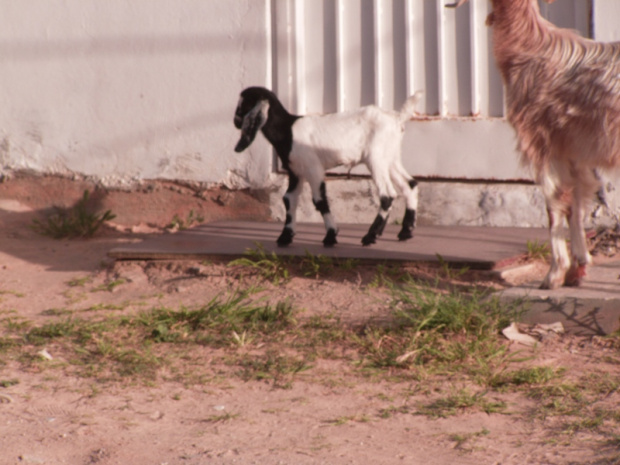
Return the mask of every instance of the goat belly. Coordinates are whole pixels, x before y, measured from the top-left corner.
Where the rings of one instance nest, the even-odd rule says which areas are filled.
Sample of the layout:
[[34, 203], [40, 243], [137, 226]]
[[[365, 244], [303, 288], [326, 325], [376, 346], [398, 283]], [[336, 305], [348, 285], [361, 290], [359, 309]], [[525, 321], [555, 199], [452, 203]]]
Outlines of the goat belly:
[[293, 135], [293, 146], [291, 154], [291, 163], [305, 163], [311, 160], [320, 164], [325, 170], [339, 166], [352, 166], [361, 162], [366, 145], [367, 139], [366, 131], [354, 120], [338, 118], [339, 113], [333, 115], [307, 116], [299, 119], [292, 127]]

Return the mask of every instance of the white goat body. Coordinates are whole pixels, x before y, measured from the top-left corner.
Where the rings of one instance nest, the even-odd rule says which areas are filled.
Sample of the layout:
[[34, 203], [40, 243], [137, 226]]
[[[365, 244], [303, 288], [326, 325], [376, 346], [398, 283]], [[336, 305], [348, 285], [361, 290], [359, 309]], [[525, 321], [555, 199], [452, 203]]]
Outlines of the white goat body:
[[[379, 163], [389, 168], [395, 163], [400, 164], [400, 146], [404, 129], [400, 113], [386, 111], [374, 106], [368, 106], [354, 111], [321, 115], [309, 115], [297, 120], [293, 126], [293, 148], [290, 155], [289, 161], [293, 170], [297, 166], [303, 166], [300, 171], [306, 173], [318, 166], [324, 170], [342, 166], [351, 168], [363, 162], [372, 171], [372, 165]], [[391, 191], [391, 197], [396, 196], [396, 191]]]
[[[569, 30], [558, 28], [541, 17], [537, 0], [492, 0], [493, 10], [486, 21], [493, 29], [494, 55], [505, 85], [507, 110], [507, 118], [516, 130], [523, 162], [531, 167], [546, 199], [549, 220], [552, 260], [550, 269], [542, 284], [542, 288], [555, 288], [563, 285], [579, 285], [592, 259], [587, 248], [583, 222], [585, 208], [594, 198], [600, 183], [596, 170], [614, 168], [620, 166], [620, 43], [601, 43], [586, 39]], [[568, 220], [571, 242], [570, 258], [562, 231], [564, 217]], [[463, 4], [468, 0], [461, 0], [456, 6]]]
[[259, 128], [272, 144], [289, 175], [289, 186], [284, 198], [287, 215], [284, 229], [277, 243], [283, 246], [292, 242], [296, 226], [296, 208], [303, 181], [309, 181], [314, 204], [323, 217], [327, 233], [323, 242], [327, 246], [335, 245], [338, 228], [330, 212], [325, 190], [325, 171], [338, 166], [352, 167], [361, 163], [367, 166], [377, 187], [381, 201], [381, 207], [374, 222], [362, 240], [363, 245], [372, 244], [383, 231], [393, 199], [399, 194], [405, 197], [406, 211], [399, 237], [400, 241], [412, 237], [417, 205], [416, 183], [402, 166], [400, 155], [405, 121], [413, 116], [413, 108], [420, 95], [411, 96], [405, 103], [401, 112], [386, 111], [371, 105], [356, 110], [332, 114], [297, 116], [289, 114], [272, 92], [260, 87], [251, 87], [242, 92], [235, 114], [235, 125], [242, 130], [241, 138], [235, 150], [240, 152], [250, 145]]

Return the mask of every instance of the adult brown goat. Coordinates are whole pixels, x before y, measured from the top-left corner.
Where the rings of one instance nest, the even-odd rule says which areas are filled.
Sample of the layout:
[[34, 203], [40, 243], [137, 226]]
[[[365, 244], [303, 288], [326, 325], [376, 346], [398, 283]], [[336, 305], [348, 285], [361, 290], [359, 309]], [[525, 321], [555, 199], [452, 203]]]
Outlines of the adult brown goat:
[[[596, 170], [620, 167], [620, 43], [602, 43], [583, 38], [573, 31], [556, 27], [541, 17], [537, 0], [491, 0], [493, 8], [486, 23], [493, 28], [494, 55], [505, 85], [507, 118], [516, 130], [523, 162], [530, 167], [546, 199], [549, 222], [552, 259], [550, 269], [540, 288], [556, 288], [563, 285], [576, 286], [580, 284], [592, 259], [587, 247], [583, 222], [584, 212], [600, 185]], [[571, 252], [569, 256], [563, 232], [564, 217], [569, 223]], [[454, 7], [464, 4], [468, 0], [459, 0]]]

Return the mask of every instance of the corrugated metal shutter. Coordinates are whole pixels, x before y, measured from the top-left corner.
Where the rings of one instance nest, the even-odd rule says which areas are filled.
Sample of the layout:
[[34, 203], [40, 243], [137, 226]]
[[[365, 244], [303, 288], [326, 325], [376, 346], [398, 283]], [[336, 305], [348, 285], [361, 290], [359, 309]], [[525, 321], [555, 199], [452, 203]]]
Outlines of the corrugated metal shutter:
[[[492, 57], [490, 30], [484, 24], [491, 7], [489, 0], [473, 0], [456, 11], [444, 7], [455, 0], [272, 0], [273, 56], [273, 87], [289, 110], [301, 114], [340, 111], [374, 103], [384, 108], [398, 109], [407, 96], [420, 89], [426, 92], [418, 112], [433, 117], [434, 121], [409, 125], [424, 127], [409, 128], [404, 147], [406, 166], [415, 175], [465, 178], [510, 179], [527, 177], [518, 167], [511, 130], [502, 120], [492, 121], [503, 116], [503, 95], [502, 84]], [[551, 5], [541, 2], [541, 12], [557, 25], [577, 29], [586, 36], [590, 36], [591, 0], [561, 0]], [[421, 164], [419, 151], [425, 152]], [[498, 145], [505, 147], [496, 154]], [[473, 126], [472, 121], [482, 122]]]

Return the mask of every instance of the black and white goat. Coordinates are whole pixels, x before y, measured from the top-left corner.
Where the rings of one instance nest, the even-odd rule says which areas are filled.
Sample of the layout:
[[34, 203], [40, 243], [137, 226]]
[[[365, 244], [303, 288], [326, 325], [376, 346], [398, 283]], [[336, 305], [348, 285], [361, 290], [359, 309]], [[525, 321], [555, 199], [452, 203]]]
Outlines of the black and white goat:
[[417, 183], [405, 170], [401, 162], [401, 144], [404, 131], [404, 123], [413, 116], [415, 105], [419, 98], [418, 94], [408, 98], [399, 112], [387, 111], [374, 106], [368, 106], [352, 111], [329, 114], [299, 116], [288, 113], [274, 93], [262, 87], [250, 87], [242, 91], [235, 113], [234, 123], [237, 128], [242, 130], [241, 137], [235, 148], [236, 153], [245, 150], [253, 141], [259, 129], [273, 146], [284, 168], [289, 174], [289, 185], [283, 200], [286, 208], [286, 220], [284, 228], [277, 241], [279, 246], [285, 246], [291, 243], [295, 234], [297, 205], [303, 182], [307, 181], [311, 187], [313, 203], [322, 216], [327, 233], [323, 241], [324, 246], [332, 246], [337, 243], [337, 226], [331, 214], [326, 194], [325, 171], [338, 166], [350, 167], [362, 163], [368, 167], [380, 197], [380, 209], [368, 232], [362, 239], [362, 245], [371, 245], [382, 234], [394, 198], [399, 194], [405, 197], [406, 209], [398, 239], [402, 241], [413, 237], [417, 204]]
[[[549, 222], [552, 260], [550, 269], [542, 284], [542, 288], [554, 288], [564, 285], [579, 285], [591, 260], [587, 246], [583, 223], [584, 210], [600, 187], [597, 169], [620, 168], [620, 43], [602, 43], [583, 38], [572, 31], [556, 27], [541, 17], [537, 0], [492, 0], [493, 9], [486, 22], [493, 28], [494, 55], [505, 85], [506, 93], [507, 118], [516, 130], [524, 162], [532, 168], [546, 199]], [[568, 223], [570, 231], [570, 257], [562, 231], [564, 217]], [[463, 4], [468, 0], [459, 0], [453, 7]]]

